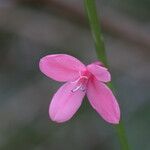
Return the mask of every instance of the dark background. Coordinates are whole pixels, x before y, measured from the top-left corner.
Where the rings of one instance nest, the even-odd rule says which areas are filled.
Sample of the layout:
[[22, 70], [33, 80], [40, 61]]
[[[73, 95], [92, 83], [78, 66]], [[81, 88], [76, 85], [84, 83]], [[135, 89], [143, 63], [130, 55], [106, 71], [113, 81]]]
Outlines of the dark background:
[[[49, 103], [53, 95], [60, 85], [60, 84], [46, 77], [40, 72], [38, 67], [39, 59], [47, 54], [60, 53], [70, 54], [78, 58], [86, 64], [96, 60], [96, 56], [92, 39], [88, 26], [84, 11], [83, 0], [0, 0], [0, 150], [120, 150], [115, 127], [103, 121], [91, 107], [86, 99], [77, 114], [70, 121], [63, 124], [56, 124], [50, 121], [48, 114]], [[106, 50], [114, 84], [116, 88], [116, 94], [121, 107], [123, 121], [124, 121], [129, 142], [133, 150], [150, 150], [150, 145], [149, 141], [150, 135], [150, 50], [150, 0], [96, 0], [98, 13], [101, 18], [106, 46]]]

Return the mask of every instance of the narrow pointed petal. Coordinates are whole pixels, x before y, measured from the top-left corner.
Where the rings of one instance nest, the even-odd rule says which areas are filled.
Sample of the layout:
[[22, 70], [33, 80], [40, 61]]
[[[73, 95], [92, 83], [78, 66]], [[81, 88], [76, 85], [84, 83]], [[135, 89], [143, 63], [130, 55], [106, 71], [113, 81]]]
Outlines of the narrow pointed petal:
[[96, 61], [91, 64], [93, 64], [101, 66], [105, 66], [104, 65], [103, 63], [99, 61]]
[[104, 82], [108, 82], [111, 81], [111, 77], [110, 73], [109, 73], [107, 68], [101, 66], [96, 64], [91, 64], [87, 66], [87, 68], [89, 71], [90, 72], [95, 76], [97, 80]]
[[73, 83], [66, 83], [62, 86], [61, 86], [55, 94], [50, 104], [49, 111], [50, 118], [54, 121], [59, 123], [67, 121], [74, 115], [79, 108], [82, 102], [84, 95], [85, 97], [85, 92], [84, 92], [80, 90], [75, 91], [77, 92], [72, 92], [72, 90], [75, 86], [75, 84]]
[[68, 81], [75, 79], [79, 76], [79, 73], [80, 71], [85, 69], [84, 63], [83, 65], [78, 59], [69, 55], [63, 54], [56, 54], [54, 55], [48, 55], [44, 57], [40, 60], [39, 66], [41, 71], [42, 72], [47, 76], [55, 80], [63, 82]]
[[120, 120], [120, 109], [116, 99], [112, 92], [105, 84], [100, 82], [94, 78], [90, 80], [88, 84], [87, 96], [93, 108], [97, 111], [99, 115], [101, 115], [104, 120], [110, 123], [114, 124], [118, 124]]

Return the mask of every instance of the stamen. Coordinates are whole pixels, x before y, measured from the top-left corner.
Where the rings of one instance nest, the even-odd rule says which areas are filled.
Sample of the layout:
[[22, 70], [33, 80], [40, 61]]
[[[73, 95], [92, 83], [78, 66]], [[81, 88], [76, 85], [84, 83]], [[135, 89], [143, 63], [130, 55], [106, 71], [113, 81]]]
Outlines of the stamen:
[[76, 83], [80, 80], [80, 76], [77, 80], [73, 81], [70, 82], [72, 83]]
[[80, 77], [76, 80], [71, 83], [76, 83], [76, 86], [70, 91], [74, 93], [75, 92], [79, 90], [81, 90], [83, 92], [87, 91], [86, 90], [86, 85], [88, 78], [87, 76], [82, 76]]
[[73, 92], [73, 93], [80, 89], [82, 85], [82, 84], [78, 86], [77, 86], [70, 91]]
[[88, 77], [86, 76], [81, 76], [81, 78], [88, 79]]
[[77, 78], [77, 80], [73, 81], [70, 82], [72, 83], [76, 83], [82, 79], [88, 79], [88, 77], [86, 76], [79, 76], [81, 77]]
[[86, 91], [86, 87], [81, 86], [83, 87], [79, 88], [84, 92]]
[[91, 74], [86, 70], [85, 70], [81, 72], [80, 70], [79, 75], [79, 77], [74, 81], [70, 83], [74, 83], [74, 86], [72, 90], [71, 91], [71, 92], [75, 92], [79, 90], [81, 90], [83, 92], [87, 91], [86, 90], [87, 83], [89, 79]]

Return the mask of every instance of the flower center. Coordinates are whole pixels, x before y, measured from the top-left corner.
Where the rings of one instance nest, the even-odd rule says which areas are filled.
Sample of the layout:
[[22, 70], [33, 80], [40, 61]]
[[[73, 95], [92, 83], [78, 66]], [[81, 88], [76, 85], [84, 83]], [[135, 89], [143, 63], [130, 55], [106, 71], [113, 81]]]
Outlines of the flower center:
[[79, 90], [83, 91], [84, 93], [86, 90], [86, 86], [90, 76], [92, 75], [86, 70], [87, 71], [80, 72], [80, 74], [79, 78], [76, 78], [78, 79], [74, 81], [71, 83], [75, 83], [75, 87], [71, 90], [73, 93]]

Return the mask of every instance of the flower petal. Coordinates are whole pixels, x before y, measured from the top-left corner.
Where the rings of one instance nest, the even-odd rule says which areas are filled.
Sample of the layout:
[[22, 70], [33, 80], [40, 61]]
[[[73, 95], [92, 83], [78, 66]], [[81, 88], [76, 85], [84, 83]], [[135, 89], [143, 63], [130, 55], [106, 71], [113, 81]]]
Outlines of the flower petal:
[[99, 61], [96, 61], [91, 64], [93, 64], [101, 66], [105, 66], [104, 65], [103, 63]]
[[96, 78], [98, 80], [103, 82], [107, 82], [111, 81], [111, 77], [110, 73], [109, 73], [107, 68], [101, 66], [96, 64], [91, 64], [87, 66], [88, 71], [92, 73]]
[[85, 69], [84, 63], [83, 65], [78, 59], [69, 55], [63, 54], [56, 54], [54, 55], [48, 55], [44, 57], [40, 60], [39, 66], [41, 71], [47, 76], [55, 80], [64, 82], [65, 81], [69, 81], [74, 79], [78, 77], [80, 71]]
[[101, 115], [104, 120], [110, 123], [114, 124], [118, 124], [120, 119], [120, 111], [119, 106], [116, 99], [113, 94], [111, 90], [103, 83], [102, 83], [97, 80], [93, 78], [93, 79], [90, 80], [88, 84], [87, 95], [90, 102], [93, 108]]
[[83, 98], [85, 94], [86, 93], [80, 90], [78, 90], [75, 92], [70, 91], [74, 88], [75, 84], [73, 83], [67, 82], [69, 83], [66, 83], [61, 87], [59, 89], [55, 94], [50, 104], [49, 111], [50, 118], [54, 121], [59, 123], [64, 122], [68, 120], [73, 116], [80, 106], [82, 102]]

